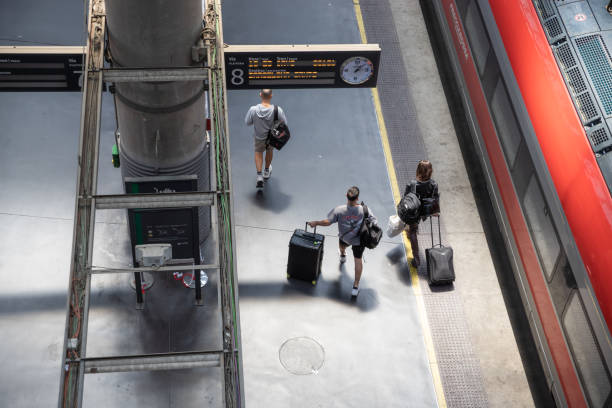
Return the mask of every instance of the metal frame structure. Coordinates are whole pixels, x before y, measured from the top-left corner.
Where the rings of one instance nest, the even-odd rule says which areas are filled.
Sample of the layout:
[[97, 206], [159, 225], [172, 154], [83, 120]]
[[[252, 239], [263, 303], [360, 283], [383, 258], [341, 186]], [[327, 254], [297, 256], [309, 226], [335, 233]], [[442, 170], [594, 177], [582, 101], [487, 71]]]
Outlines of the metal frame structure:
[[[206, 4], [204, 39], [207, 45], [209, 66], [204, 67], [104, 69], [104, 48], [106, 17], [104, 0], [89, 0], [88, 30], [83, 77], [83, 97], [80, 132], [76, 200], [65, 334], [62, 359], [58, 407], [81, 407], [83, 398], [84, 374], [119, 372], [187, 369], [199, 367], [223, 367], [224, 407], [244, 407], [243, 383], [234, 238], [235, 234], [232, 218], [233, 208], [230, 180], [229, 147], [224, 79], [222, 31], [219, 0], [211, 1]], [[97, 195], [97, 183], [102, 93], [105, 82], [164, 81], [183, 81], [202, 80], [209, 83], [209, 104], [213, 128], [211, 156], [211, 192], [113, 195]], [[223, 349], [187, 352], [105, 357], [86, 357], [87, 332], [92, 274], [109, 273], [134, 273], [137, 278], [141, 272], [161, 272], [202, 269], [219, 269], [219, 295], [222, 317]], [[92, 267], [95, 214], [96, 209], [138, 208], [172, 208], [210, 206], [217, 215], [212, 224], [212, 237], [216, 237], [216, 264], [204, 265], [180, 265], [144, 268], [109, 269]], [[196, 304], [202, 304], [198, 294], [199, 286], [196, 281]]]

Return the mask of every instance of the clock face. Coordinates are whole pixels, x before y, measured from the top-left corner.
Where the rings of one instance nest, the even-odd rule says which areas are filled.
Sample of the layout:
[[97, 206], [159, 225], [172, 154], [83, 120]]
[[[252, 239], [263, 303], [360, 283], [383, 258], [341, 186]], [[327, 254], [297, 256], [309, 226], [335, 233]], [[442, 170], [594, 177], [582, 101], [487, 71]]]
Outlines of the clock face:
[[367, 57], [351, 57], [345, 60], [341, 66], [341, 77], [347, 84], [356, 85], [362, 84], [369, 80], [373, 74], [373, 64]]

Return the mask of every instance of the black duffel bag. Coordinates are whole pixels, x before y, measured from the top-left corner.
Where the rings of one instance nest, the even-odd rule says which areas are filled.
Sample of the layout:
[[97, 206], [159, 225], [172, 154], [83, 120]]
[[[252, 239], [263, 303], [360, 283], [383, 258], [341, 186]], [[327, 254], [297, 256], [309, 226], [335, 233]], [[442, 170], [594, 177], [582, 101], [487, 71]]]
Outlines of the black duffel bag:
[[281, 120], [279, 122], [278, 113], [278, 107], [276, 104], [274, 107], [274, 121], [272, 126], [268, 132], [267, 145], [271, 146], [277, 150], [281, 150], [284, 145], [289, 141], [290, 137], [290, 132], [288, 127], [285, 122]]
[[364, 217], [361, 225], [359, 234], [360, 238], [360, 244], [370, 249], [375, 248], [379, 243], [382, 237], [382, 230], [375, 222], [370, 216], [367, 206], [362, 202], [361, 204], [364, 210]]

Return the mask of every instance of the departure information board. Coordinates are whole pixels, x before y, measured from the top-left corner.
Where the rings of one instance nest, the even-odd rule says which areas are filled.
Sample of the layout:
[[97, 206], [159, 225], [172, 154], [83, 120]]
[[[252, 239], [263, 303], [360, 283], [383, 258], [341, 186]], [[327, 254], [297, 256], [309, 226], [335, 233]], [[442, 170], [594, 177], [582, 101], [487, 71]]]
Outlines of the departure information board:
[[228, 46], [224, 50], [227, 89], [295, 88], [376, 87], [380, 57], [380, 47], [376, 44], [340, 44], [338, 45], [245, 45]]
[[81, 91], [81, 81], [83, 54], [83, 47], [33, 47], [21, 46], [17, 47], [3, 46], [0, 49], [0, 91], [28, 91], [32, 92], [55, 91]]

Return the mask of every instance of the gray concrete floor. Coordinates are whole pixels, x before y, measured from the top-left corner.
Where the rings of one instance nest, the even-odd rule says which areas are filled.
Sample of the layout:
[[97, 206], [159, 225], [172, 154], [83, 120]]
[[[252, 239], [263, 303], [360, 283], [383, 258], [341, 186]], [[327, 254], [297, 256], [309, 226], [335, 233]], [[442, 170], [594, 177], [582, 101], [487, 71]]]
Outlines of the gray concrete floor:
[[[326, 229], [325, 260], [322, 279], [316, 287], [285, 281], [286, 247], [292, 230], [309, 218], [322, 218], [330, 208], [342, 202], [346, 188], [353, 183], [362, 186], [362, 196], [383, 223], [394, 209], [369, 90], [277, 92], [275, 99], [286, 108], [294, 138], [275, 160], [273, 176], [261, 197], [254, 194], [250, 131], [241, 124], [245, 109], [256, 102], [256, 92], [231, 92], [230, 101], [233, 176], [235, 196], [243, 346], [248, 406], [328, 406], [341, 407], [436, 406], [435, 397], [402, 246], [398, 240], [385, 240], [378, 249], [367, 253], [362, 291], [356, 302], [351, 302], [352, 260], [341, 269], [337, 262], [335, 227]], [[4, 334], [0, 351], [0, 393], [2, 405], [18, 407], [55, 405], [58, 389], [72, 229], [80, 100], [80, 94], [30, 94], [0, 93], [0, 184], [4, 193], [0, 196], [0, 326]], [[531, 406], [531, 399], [484, 236], [416, 0], [391, 0], [413, 97], [417, 103], [418, 119], [440, 186], [453, 186], [445, 196], [444, 211], [463, 216], [445, 219], [449, 243], [457, 249], [469, 247], [459, 257], [457, 290], [461, 295], [472, 341], [479, 356], [490, 406]], [[215, 345], [213, 329], [199, 337], [168, 336], [169, 329], [210, 320], [213, 310], [206, 307], [191, 316], [181, 297], [172, 296], [172, 306], [178, 314], [166, 314], [162, 304], [151, 303], [149, 318], [134, 313], [125, 280], [120, 277], [95, 279], [89, 352], [98, 354], [125, 353]], [[319, 43], [359, 41], [352, 1], [328, 0], [247, 3], [227, 0], [224, 6], [226, 43]], [[218, 374], [202, 370], [168, 373], [142, 373], [87, 377], [85, 406], [191, 406], [197, 402], [218, 407]], [[0, 1], [0, 38], [66, 45], [82, 43], [82, 3], [12, 2]], [[288, 373], [279, 362], [279, 348], [286, 339], [300, 336], [314, 337], [325, 349], [325, 363], [316, 375], [298, 376]], [[102, 212], [98, 217], [96, 262], [107, 265], [128, 263], [125, 221], [120, 213]], [[102, 135], [101, 190], [107, 193], [120, 189], [120, 173], [109, 165], [113, 126], [112, 105], [107, 99]], [[172, 281], [160, 280], [154, 288], [157, 294], [177, 295]], [[369, 156], [360, 158], [361, 146], [367, 146]], [[159, 323], [161, 330], [146, 331]], [[262, 22], [275, 21], [274, 29]]]
[[[386, 240], [375, 250], [366, 252], [360, 296], [353, 302], [350, 296], [353, 277], [353, 260], [341, 267], [338, 262], [336, 226], [317, 230], [326, 235], [322, 277], [317, 285], [285, 280], [289, 237], [295, 228], [303, 228], [306, 219], [323, 219], [330, 209], [345, 202], [345, 190], [353, 184], [360, 186], [361, 196], [384, 225], [394, 206], [370, 91], [366, 89], [348, 90], [275, 90], [274, 101], [286, 110], [293, 140], [274, 157], [272, 178], [267, 182], [263, 194], [256, 194], [251, 130], [243, 124], [244, 115], [249, 106], [258, 102], [256, 91], [232, 91], [229, 96], [232, 168], [240, 291], [240, 306], [247, 403], [251, 406], [285, 407], [290, 406], [379, 407], [436, 406], [436, 400], [402, 244], [399, 239]], [[347, 1], [277, 2], [269, 0], [246, 5], [237, 1], [225, 1], [223, 11], [226, 43], [328, 43], [359, 42], [353, 4]], [[325, 350], [325, 364], [315, 375], [297, 376], [286, 371], [279, 360], [279, 349], [286, 340], [303, 336], [314, 338]], [[283, 16], [277, 27], [262, 29], [261, 22], [278, 14]]]

